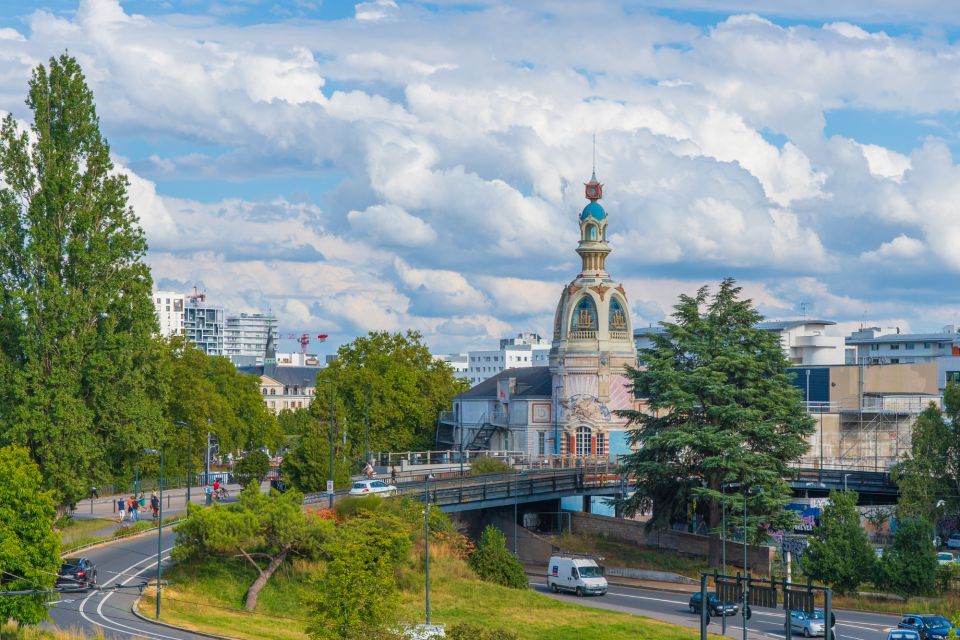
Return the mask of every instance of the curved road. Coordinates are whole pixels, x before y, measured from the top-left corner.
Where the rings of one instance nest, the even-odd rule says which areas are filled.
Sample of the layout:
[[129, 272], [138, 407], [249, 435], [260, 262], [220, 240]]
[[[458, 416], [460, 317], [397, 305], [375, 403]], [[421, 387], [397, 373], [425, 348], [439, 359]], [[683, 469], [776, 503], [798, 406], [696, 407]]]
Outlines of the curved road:
[[[642, 615], [692, 628], [698, 634], [699, 626], [699, 614], [690, 614], [688, 607], [690, 594], [659, 591], [612, 585], [606, 596], [579, 598], [573, 595], [552, 594], [542, 579], [538, 578], [531, 581], [531, 588], [550, 597], [575, 602], [582, 605]], [[835, 631], [840, 640], [885, 640], [887, 630], [897, 625], [900, 619], [899, 615], [867, 613], [843, 610], [836, 610], [837, 623]], [[749, 638], [757, 640], [784, 639], [784, 611], [757, 607], [753, 607], [753, 614], [748, 624]], [[730, 615], [727, 619], [727, 637], [742, 638], [742, 617]], [[708, 628], [710, 633], [721, 634], [721, 623], [719, 618], [713, 617]], [[793, 635], [797, 638], [803, 638], [798, 634]]]
[[[57, 594], [60, 599], [49, 607], [53, 625], [62, 629], [75, 629], [84, 631], [92, 637], [101, 634], [105, 637], [118, 639], [141, 638], [149, 640], [201, 640], [204, 636], [175, 630], [143, 621], [131, 613], [131, 608], [139, 593], [137, 587], [113, 591], [92, 591], [85, 593], [65, 593]], [[154, 579], [156, 570], [157, 536], [154, 534], [108, 545], [77, 554], [90, 558], [97, 567], [98, 582], [104, 587], [116, 585], [135, 585]], [[162, 536], [163, 559], [167, 559], [174, 542], [174, 533], [167, 527]]]

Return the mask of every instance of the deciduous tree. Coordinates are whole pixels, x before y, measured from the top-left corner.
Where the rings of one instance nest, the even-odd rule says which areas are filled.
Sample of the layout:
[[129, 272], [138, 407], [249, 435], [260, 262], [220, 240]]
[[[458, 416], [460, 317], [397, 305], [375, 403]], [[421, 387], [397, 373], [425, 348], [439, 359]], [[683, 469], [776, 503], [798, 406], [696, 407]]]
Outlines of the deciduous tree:
[[805, 414], [798, 390], [791, 385], [786, 373], [787, 361], [776, 335], [755, 326], [762, 318], [732, 279], [725, 279], [714, 294], [705, 286], [692, 296], [682, 295], [670, 322], [661, 323], [664, 333], [652, 335], [653, 346], [639, 353], [640, 368], [628, 370], [636, 393], [647, 402], [646, 410], [621, 412], [631, 420], [630, 442], [638, 449], [625, 460], [625, 467], [636, 480], [634, 495], [625, 503], [628, 513], [653, 506], [652, 526], [667, 526], [686, 519], [691, 501], [697, 500], [711, 530], [710, 561], [713, 566], [719, 563], [719, 529], [723, 484], [737, 482], [737, 488], [727, 491], [728, 508], [735, 517], [743, 502], [742, 487], [762, 488], [763, 492], [751, 492], [747, 503], [753, 535], [762, 523], [778, 528], [790, 527], [792, 516], [783, 510], [791, 491], [783, 478], [789, 474], [789, 465], [809, 449], [805, 438], [813, 432], [813, 421]]
[[921, 518], [898, 519], [893, 544], [887, 548], [878, 565], [876, 582], [878, 586], [889, 590], [905, 598], [933, 594], [936, 584], [938, 563], [935, 549], [932, 543], [933, 529], [929, 522]]
[[824, 509], [819, 525], [815, 529], [809, 545], [802, 558], [802, 565], [806, 574], [814, 579], [825, 583], [841, 594], [854, 591], [860, 583], [867, 581], [874, 575], [875, 554], [860, 523], [860, 515], [856, 508], [858, 494], [852, 491], [835, 492], [830, 493], [830, 502]]
[[529, 582], [522, 564], [506, 547], [505, 535], [493, 525], [488, 525], [482, 532], [479, 542], [475, 550], [468, 558], [468, 563], [474, 571], [481, 579], [508, 587], [519, 589], [527, 589]]
[[951, 434], [939, 408], [931, 403], [918, 417], [913, 427], [911, 449], [893, 471], [893, 476], [898, 485], [900, 495], [898, 501], [898, 518], [922, 518], [933, 526], [941, 510], [938, 504], [943, 498], [950, 499], [949, 489], [951, 485], [949, 457]]
[[245, 488], [252, 483], [256, 485], [262, 483], [270, 469], [270, 459], [265, 453], [259, 450], [254, 450], [249, 452], [234, 465], [234, 478]]
[[156, 388], [154, 344], [150, 337], [157, 327], [151, 300], [152, 279], [143, 257], [148, 247], [134, 211], [128, 206], [126, 177], [115, 170], [106, 141], [102, 137], [92, 94], [75, 59], [65, 54], [34, 69], [26, 102], [34, 116], [28, 132], [8, 114], [0, 130], [0, 274], [0, 442], [23, 444], [40, 467], [45, 487], [53, 489], [61, 506], [86, 496], [92, 483], [130, 469], [141, 448], [155, 445], [163, 428], [162, 391]]

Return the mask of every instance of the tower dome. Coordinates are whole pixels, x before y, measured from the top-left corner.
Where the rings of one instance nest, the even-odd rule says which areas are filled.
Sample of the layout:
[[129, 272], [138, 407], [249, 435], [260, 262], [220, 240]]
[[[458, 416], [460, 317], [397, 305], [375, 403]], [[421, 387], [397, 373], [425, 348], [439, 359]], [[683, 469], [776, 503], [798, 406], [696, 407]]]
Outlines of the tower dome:
[[586, 205], [586, 206], [583, 210], [580, 217], [581, 221], [585, 221], [588, 217], [592, 217], [598, 221], [606, 219], [606, 213], [602, 206], [597, 201], [593, 201]]

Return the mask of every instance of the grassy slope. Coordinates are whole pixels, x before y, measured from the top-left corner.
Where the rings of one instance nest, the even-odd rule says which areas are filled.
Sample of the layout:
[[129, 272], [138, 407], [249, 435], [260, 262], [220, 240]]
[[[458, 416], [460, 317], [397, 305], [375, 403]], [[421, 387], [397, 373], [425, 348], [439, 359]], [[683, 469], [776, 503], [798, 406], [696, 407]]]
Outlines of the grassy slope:
[[578, 553], [589, 553], [604, 557], [604, 564], [618, 566], [671, 572], [698, 579], [701, 572], [710, 570], [704, 560], [680, 555], [676, 553], [646, 548], [600, 536], [584, 535], [564, 535], [553, 538], [555, 544], [565, 550]]
[[[475, 577], [463, 561], [448, 556], [440, 549], [431, 564], [431, 606], [433, 622], [451, 625], [461, 621], [514, 630], [522, 640], [552, 640], [575, 637], [620, 640], [655, 637], [659, 640], [692, 639], [697, 635], [694, 630], [622, 613], [583, 607], [530, 591], [517, 591], [482, 582]], [[253, 580], [254, 572], [239, 561], [218, 561], [201, 566], [175, 567], [167, 575], [176, 584], [164, 590], [162, 619], [173, 624], [249, 640], [304, 640], [307, 614], [300, 602], [310, 589], [305, 579], [311, 568], [301, 564], [289, 570], [265, 588], [256, 614], [242, 612], [242, 601], [246, 586]], [[424, 615], [424, 578], [418, 573], [404, 577], [402, 619], [421, 622]], [[154, 598], [147, 594], [141, 604], [141, 611], [152, 615]]]
[[[71, 518], [59, 529], [61, 536], [61, 545], [63, 549], [73, 548], [96, 541], [104, 536], [98, 536], [97, 533], [101, 532], [116, 522], [112, 519], [75, 519]], [[109, 534], [105, 537], [111, 537]]]

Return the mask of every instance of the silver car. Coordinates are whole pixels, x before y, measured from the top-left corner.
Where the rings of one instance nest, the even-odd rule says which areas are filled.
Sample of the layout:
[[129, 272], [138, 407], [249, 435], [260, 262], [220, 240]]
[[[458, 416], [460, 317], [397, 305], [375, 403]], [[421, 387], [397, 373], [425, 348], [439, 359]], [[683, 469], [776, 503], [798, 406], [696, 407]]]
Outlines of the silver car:
[[806, 637], [823, 636], [825, 629], [825, 624], [824, 611], [816, 609], [811, 613], [795, 610], [791, 610], [790, 615], [791, 633], [799, 633]]

